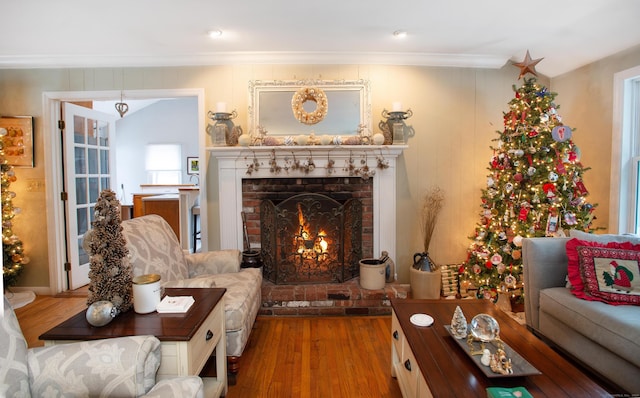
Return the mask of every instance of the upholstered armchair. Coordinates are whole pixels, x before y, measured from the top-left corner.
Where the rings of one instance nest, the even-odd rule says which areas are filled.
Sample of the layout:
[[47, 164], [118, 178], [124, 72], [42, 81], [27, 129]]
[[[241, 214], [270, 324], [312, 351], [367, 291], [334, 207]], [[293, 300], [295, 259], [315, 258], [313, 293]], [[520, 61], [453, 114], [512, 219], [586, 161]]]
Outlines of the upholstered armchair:
[[199, 253], [185, 253], [181, 247], [177, 238], [170, 226], [162, 217], [155, 215], [146, 215], [121, 222], [134, 276], [149, 274], [159, 274], [163, 287], [218, 287], [227, 289], [223, 298], [225, 307], [226, 350], [229, 361], [227, 367], [232, 378], [238, 370], [238, 360], [244, 350], [261, 304], [262, 269], [258, 268], [241, 268], [241, 252], [237, 250], [222, 250]]
[[203, 397], [203, 383], [201, 378], [197, 376], [177, 377], [156, 382], [156, 374], [161, 360], [160, 341], [152, 336], [135, 336], [83, 342], [46, 347], [28, 348], [14, 312], [5, 297], [4, 302], [4, 314], [0, 322], [0, 396], [11, 398], [46, 397]]

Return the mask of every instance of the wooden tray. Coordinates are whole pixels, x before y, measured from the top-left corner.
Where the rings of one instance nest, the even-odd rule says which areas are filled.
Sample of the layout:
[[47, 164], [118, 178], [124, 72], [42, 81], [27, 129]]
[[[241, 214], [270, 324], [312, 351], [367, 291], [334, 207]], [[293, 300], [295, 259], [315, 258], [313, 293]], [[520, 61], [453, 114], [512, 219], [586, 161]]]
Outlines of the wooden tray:
[[[505, 343], [503, 342], [505, 354], [511, 359], [513, 373], [505, 375], [493, 372], [488, 365], [487, 367], [480, 362], [481, 355], [472, 355], [471, 351], [466, 339], [458, 339], [453, 336], [450, 325], [445, 325], [445, 327], [453, 339], [473, 361], [487, 377], [492, 378], [518, 377], [532, 375], [538, 375], [542, 373], [538, 370]], [[498, 347], [494, 342], [485, 343], [485, 348], [488, 348], [493, 355]], [[473, 351], [480, 350], [480, 342], [473, 342]]]

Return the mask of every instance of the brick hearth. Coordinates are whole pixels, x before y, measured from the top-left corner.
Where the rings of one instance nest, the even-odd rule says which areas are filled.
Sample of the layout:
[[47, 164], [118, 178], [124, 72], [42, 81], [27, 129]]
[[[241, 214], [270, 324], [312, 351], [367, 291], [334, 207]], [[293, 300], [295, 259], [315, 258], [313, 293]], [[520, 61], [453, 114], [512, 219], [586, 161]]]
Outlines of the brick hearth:
[[411, 287], [407, 284], [393, 283], [386, 284], [384, 289], [374, 290], [361, 289], [358, 277], [344, 283], [338, 284], [279, 285], [265, 280], [262, 286], [262, 305], [259, 315], [315, 315], [332, 316], [355, 315], [382, 315], [391, 314], [390, 298], [407, 298]]

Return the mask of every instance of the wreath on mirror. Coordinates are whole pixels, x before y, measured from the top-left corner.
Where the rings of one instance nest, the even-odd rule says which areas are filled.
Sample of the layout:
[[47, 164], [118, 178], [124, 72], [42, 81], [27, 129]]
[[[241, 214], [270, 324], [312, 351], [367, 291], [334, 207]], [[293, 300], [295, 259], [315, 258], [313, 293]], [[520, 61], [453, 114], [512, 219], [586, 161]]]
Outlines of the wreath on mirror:
[[[311, 125], [318, 123], [324, 119], [327, 113], [328, 107], [328, 103], [327, 98], [323, 90], [316, 87], [303, 87], [294, 93], [292, 100], [292, 108], [294, 116], [298, 121], [304, 124]], [[312, 101], [316, 103], [316, 108], [313, 112], [308, 112], [304, 109], [303, 104], [308, 101]]]

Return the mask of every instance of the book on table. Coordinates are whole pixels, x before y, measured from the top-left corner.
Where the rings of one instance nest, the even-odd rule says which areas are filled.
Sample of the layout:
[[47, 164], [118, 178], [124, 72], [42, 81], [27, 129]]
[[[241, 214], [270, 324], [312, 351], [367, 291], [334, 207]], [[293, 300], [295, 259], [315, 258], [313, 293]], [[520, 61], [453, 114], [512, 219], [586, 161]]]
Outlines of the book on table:
[[487, 397], [490, 398], [533, 398], [526, 388], [522, 387], [505, 388], [503, 387], [488, 387], [487, 390]]
[[158, 313], [186, 313], [196, 300], [191, 296], [165, 296], [157, 306], [156, 309]]

